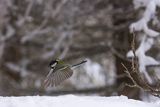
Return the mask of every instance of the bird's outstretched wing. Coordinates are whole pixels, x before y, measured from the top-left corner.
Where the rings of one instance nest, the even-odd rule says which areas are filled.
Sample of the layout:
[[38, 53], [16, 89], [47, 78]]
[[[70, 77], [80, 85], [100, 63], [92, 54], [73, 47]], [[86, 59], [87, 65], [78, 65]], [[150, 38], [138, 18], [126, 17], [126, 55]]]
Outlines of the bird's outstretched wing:
[[60, 83], [72, 76], [73, 72], [68, 65], [67, 67], [54, 71], [55, 70], [51, 69], [53, 71], [49, 71], [52, 72], [48, 74], [44, 82], [45, 87], [51, 86], [51, 87], [59, 85]]

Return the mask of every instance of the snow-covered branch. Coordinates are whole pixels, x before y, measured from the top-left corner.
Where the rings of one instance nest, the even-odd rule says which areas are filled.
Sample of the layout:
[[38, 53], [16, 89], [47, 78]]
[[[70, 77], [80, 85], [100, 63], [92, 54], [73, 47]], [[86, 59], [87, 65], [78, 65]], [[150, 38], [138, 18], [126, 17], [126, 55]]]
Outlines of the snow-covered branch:
[[136, 22], [131, 24], [130, 26], [130, 30], [131, 32], [138, 31], [144, 31], [145, 34], [152, 37], [157, 37], [159, 34], [160, 33], [156, 31], [149, 28], [148, 26], [148, 22], [155, 17], [156, 9], [156, 7], [160, 5], [159, 2], [160, 4], [159, 0], [151, 0], [148, 2], [147, 0], [139, 1], [136, 0], [137, 2], [139, 2], [134, 4], [138, 5], [138, 3], [142, 4], [146, 4], [145, 6], [146, 8], [144, 12], [143, 16], [140, 20]]
[[[159, 32], [158, 32], [154, 30], [149, 28], [148, 26], [148, 22], [152, 20], [150, 19], [154, 19], [156, 11], [156, 7], [159, 6], [160, 6], [160, 0], [134, 0], [133, 3], [134, 1], [135, 9], [136, 9], [140, 7], [145, 7], [145, 10], [142, 18], [136, 22], [132, 23], [130, 26], [130, 32], [132, 33], [136, 31], [143, 31], [144, 34], [142, 36], [141, 34], [142, 38], [140, 45], [137, 49], [135, 53], [138, 58], [139, 64], [139, 68], [140, 72], [143, 72], [149, 83], [152, 83], [152, 80], [148, 74], [146, 68], [146, 66], [155, 65], [159, 65], [160, 63], [153, 58], [154, 57], [148, 56], [147, 57], [146, 52], [151, 49], [151, 48], [154, 43], [154, 38], [152, 37], [156, 37], [159, 36]], [[130, 51], [127, 53], [127, 57], [132, 57], [134, 56], [132, 51]]]
[[61, 36], [60, 35], [52, 50], [48, 52], [44, 53], [45, 54], [41, 57], [45, 59], [46, 59], [55, 55], [56, 51], [59, 49], [62, 44], [62, 41], [63, 43], [66, 38], [67, 37], [71, 35], [68, 35], [68, 32], [63, 32]]

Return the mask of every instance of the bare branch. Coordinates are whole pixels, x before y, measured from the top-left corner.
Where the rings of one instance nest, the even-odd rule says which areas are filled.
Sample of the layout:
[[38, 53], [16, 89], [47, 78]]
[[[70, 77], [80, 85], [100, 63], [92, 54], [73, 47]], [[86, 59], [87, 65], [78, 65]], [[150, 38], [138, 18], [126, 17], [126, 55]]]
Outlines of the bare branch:
[[24, 15], [25, 20], [29, 15], [33, 6], [33, 5], [35, 1], [36, 0], [30, 0], [28, 6]]
[[52, 50], [50, 51], [45, 53], [42, 57], [44, 59], [48, 59], [50, 57], [54, 56], [56, 51], [59, 49], [62, 43], [62, 41], [63, 43], [65, 39], [68, 35], [69, 36], [67, 32], [65, 32], [60, 36], [59, 37]]
[[132, 49], [132, 50], [134, 54], [134, 58], [132, 58], [132, 71], [129, 71], [123, 63], [122, 65], [125, 69], [124, 71], [131, 80], [132, 80], [133, 84], [131, 85], [126, 85], [130, 87], [135, 87], [147, 92], [157, 97], [160, 97], [160, 87], [158, 87], [152, 86], [145, 81], [141, 76], [141, 74], [138, 68], [139, 68], [138, 65], [138, 60], [135, 53], [135, 35], [133, 34]]

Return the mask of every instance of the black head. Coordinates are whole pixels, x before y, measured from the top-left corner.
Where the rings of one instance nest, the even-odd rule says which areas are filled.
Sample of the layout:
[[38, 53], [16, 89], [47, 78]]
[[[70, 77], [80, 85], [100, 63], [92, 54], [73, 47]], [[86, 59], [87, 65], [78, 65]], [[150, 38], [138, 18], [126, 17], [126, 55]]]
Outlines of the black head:
[[58, 64], [58, 60], [52, 60], [49, 64], [50, 67], [53, 68]]

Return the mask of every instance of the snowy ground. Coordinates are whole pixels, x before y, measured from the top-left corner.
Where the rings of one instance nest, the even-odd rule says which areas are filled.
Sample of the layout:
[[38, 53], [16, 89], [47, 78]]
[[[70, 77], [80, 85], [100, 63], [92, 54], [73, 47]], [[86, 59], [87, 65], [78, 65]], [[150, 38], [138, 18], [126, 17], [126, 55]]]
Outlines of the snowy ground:
[[0, 97], [0, 107], [160, 107], [160, 103], [148, 103], [140, 101], [129, 99], [127, 97], [123, 96], [106, 97], [88, 96], [78, 96], [70, 95], [67, 95], [63, 96], [54, 97], [42, 96], [36, 96], [18, 97]]

